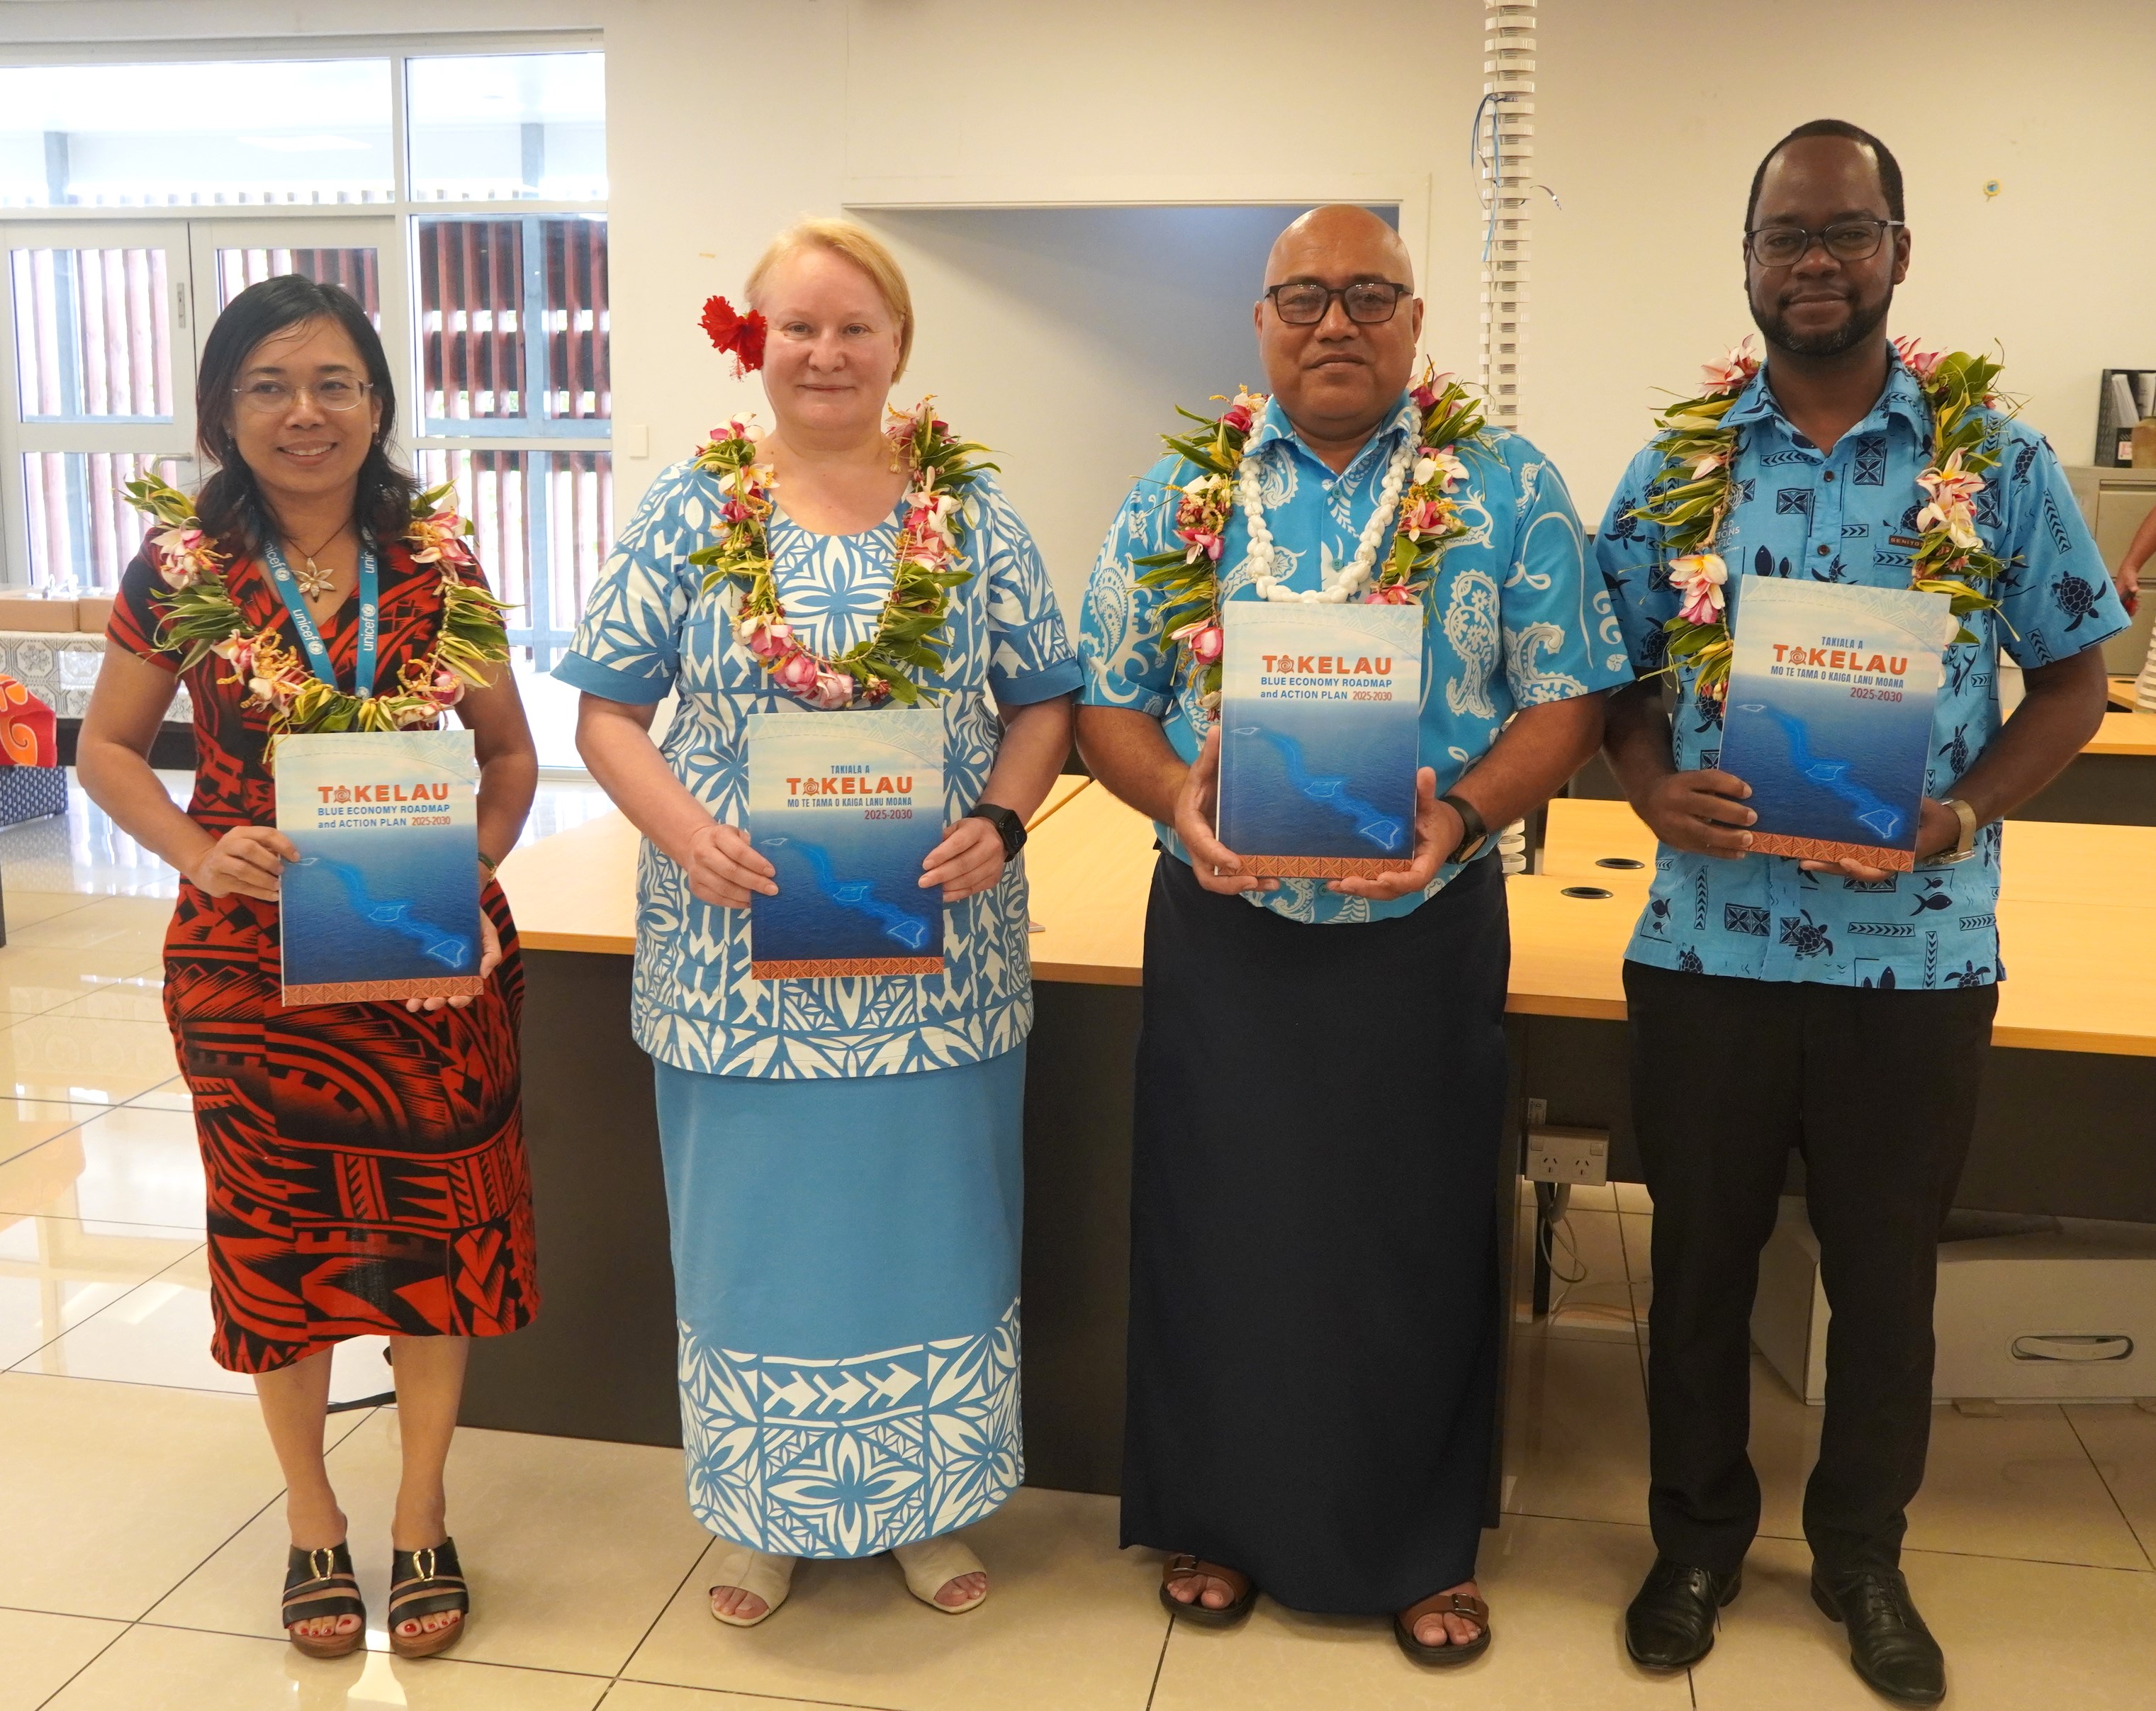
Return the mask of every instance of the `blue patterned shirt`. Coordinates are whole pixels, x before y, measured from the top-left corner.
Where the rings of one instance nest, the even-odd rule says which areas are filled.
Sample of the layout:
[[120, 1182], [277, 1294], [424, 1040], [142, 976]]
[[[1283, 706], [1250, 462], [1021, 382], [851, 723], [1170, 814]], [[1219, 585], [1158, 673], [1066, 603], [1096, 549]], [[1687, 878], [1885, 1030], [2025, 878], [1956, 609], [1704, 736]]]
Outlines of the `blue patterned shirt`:
[[[1469, 474], [1453, 492], [1469, 530], [1448, 545], [1426, 588], [1419, 763], [1435, 769], [1440, 794], [1486, 752], [1517, 708], [1599, 692], [1632, 676], [1605, 589], [1584, 570], [1582, 532], [1562, 476], [1527, 440], [1499, 429], [1455, 447]], [[1177, 496], [1168, 490], [1198, 472], [1171, 455], [1136, 484], [1112, 523], [1091, 577], [1081, 629], [1086, 705], [1129, 709], [1160, 719], [1170, 745], [1186, 760], [1194, 758], [1209, 723], [1158, 622], [1163, 595], [1137, 584], [1137, 559], [1173, 547]], [[1399, 408], [1338, 475], [1306, 448], [1276, 403], [1269, 403], [1246, 443], [1246, 457], [1259, 460], [1268, 522], [1288, 587], [1316, 589], [1352, 561], [1394, 451], [1419, 431], [1419, 411], [1404, 393]], [[1409, 913], [1459, 871], [1448, 864], [1424, 891], [1384, 902], [1330, 892], [1322, 879], [1283, 878], [1276, 891], [1244, 893], [1251, 902], [1304, 922], [1355, 922]], [[1240, 505], [1232, 511], [1220, 562], [1222, 599], [1256, 599]], [[1164, 848], [1186, 862], [1189, 858], [1170, 827], [1155, 826]]]
[[[692, 896], [680, 867], [646, 842], [640, 854], [632, 1028], [639, 1045], [663, 1063], [699, 1072], [791, 1079], [886, 1075], [978, 1061], [1013, 1048], [1027, 1035], [1033, 1015], [1023, 860], [1009, 864], [998, 886], [948, 907], [942, 973], [937, 975], [759, 982], [750, 977], [749, 911], [715, 907]], [[625, 704], [653, 705], [677, 690], [676, 710], [660, 745], [671, 769], [718, 820], [740, 825], [747, 817], [747, 717], [757, 712], [803, 711], [735, 641], [729, 588], [702, 592], [704, 573], [687, 555], [715, 540], [722, 494], [713, 478], [686, 462], [666, 470], [653, 485], [593, 588], [572, 648], [554, 676], [584, 691]], [[942, 641], [946, 669], [918, 680], [942, 691], [947, 818], [957, 818], [979, 799], [1001, 738], [996, 701], [1018, 706], [1075, 692], [1081, 679], [1050, 580], [1029, 534], [992, 479], [983, 475], [968, 501], [963, 549], [973, 579], [955, 591]], [[857, 536], [818, 536], [776, 516], [769, 537], [786, 616], [811, 649], [829, 656], [869, 636], [890, 592], [897, 513]]]
[[[1982, 828], [1975, 858], [1869, 882], [1802, 871], [1796, 859], [1758, 854], [1732, 861], [1660, 848], [1649, 902], [1626, 954], [1658, 967], [1753, 979], [1873, 987], [1931, 989], [1988, 984], [2003, 977], [1995, 912], [2001, 867], [2002, 826]], [[1824, 455], [1783, 415], [1763, 373], [1752, 379], [1724, 421], [1743, 429], [1734, 472], [1739, 492], [1717, 547], [1732, 573], [1727, 591], [1733, 617], [1748, 573], [1906, 588], [1924, 493], [1914, 479], [1930, 460], [1931, 413], [1915, 378], [1897, 357], [1873, 410]], [[1991, 444], [2002, 453], [1974, 506], [1987, 547], [2010, 566], [1996, 584], [2003, 611], [1969, 619], [1978, 640], [1948, 648], [1924, 785], [1927, 796], [1944, 799], [2001, 727], [1996, 665], [2000, 648], [2024, 667], [2071, 657], [2125, 626], [2126, 617], [2051, 447], [2024, 424], [1995, 416]], [[1597, 539], [1597, 554], [1636, 666], [1643, 676], [1664, 665], [1662, 625], [1680, 604], [1662, 565], [1660, 531], [1629, 516], [1661, 465], [1651, 446], [1628, 466]], [[1681, 771], [1716, 767], [1721, 742], [1719, 713], [1699, 705], [1683, 677], [1673, 729], [1675, 764]]]

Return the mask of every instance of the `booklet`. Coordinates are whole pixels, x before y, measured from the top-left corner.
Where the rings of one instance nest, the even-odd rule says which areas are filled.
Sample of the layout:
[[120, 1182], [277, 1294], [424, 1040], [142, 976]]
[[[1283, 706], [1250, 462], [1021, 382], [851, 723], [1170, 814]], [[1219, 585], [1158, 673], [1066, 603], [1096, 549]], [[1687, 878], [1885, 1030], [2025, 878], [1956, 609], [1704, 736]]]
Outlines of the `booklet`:
[[294, 734], [281, 738], [275, 753], [276, 824], [300, 850], [299, 860], [285, 869], [280, 884], [283, 1000], [287, 1005], [476, 994], [484, 989], [475, 814], [478, 771], [470, 732], [459, 730]]
[[920, 886], [923, 861], [944, 836], [943, 727], [941, 713], [926, 709], [752, 714], [748, 719], [749, 836], [753, 845], [776, 869], [777, 897], [754, 896], [750, 912], [751, 973], [757, 980], [933, 974], [943, 969], [943, 905], [940, 891]]
[[1850, 859], [1892, 871], [1912, 869], [1936, 699], [1943, 681], [1943, 650], [1959, 629], [1945, 596], [1907, 589], [1746, 576], [1738, 591], [1732, 665], [1718, 766], [1753, 787], [1754, 850], [1810, 860]]
[[1219, 835], [1250, 871], [1270, 876], [1360, 876], [1412, 865], [1424, 612], [1421, 605], [1289, 604], [1233, 599], [1225, 604]]

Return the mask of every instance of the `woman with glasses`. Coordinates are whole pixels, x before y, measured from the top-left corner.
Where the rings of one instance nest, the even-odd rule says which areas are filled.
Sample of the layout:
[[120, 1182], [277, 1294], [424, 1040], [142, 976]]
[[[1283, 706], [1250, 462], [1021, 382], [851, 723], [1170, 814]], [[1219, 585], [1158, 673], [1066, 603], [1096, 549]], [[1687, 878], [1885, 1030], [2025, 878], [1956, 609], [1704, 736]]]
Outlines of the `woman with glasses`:
[[[1040, 554], [990, 475], [932, 460], [947, 431], [927, 402], [888, 420], [886, 404], [913, 342], [911, 295], [889, 251], [857, 225], [817, 219], [778, 237], [747, 279], [747, 316], [714, 299], [706, 325], [761, 377], [776, 425], [761, 435], [738, 423], [654, 482], [593, 590], [573, 645], [554, 674], [583, 691], [578, 742], [592, 771], [644, 835], [633, 1025], [654, 1062], [676, 1287], [683, 1430], [691, 1512], [726, 1544], [706, 1577], [715, 1619], [735, 1627], [761, 1622], [786, 1599], [797, 1559], [894, 1555], [916, 1597], [954, 1616], [987, 1597], [988, 1575], [955, 1531], [993, 1513], [1022, 1478], [1016, 1364], [1024, 1040], [1032, 1020], [1025, 878], [1014, 856], [1067, 752], [1078, 671]], [[913, 884], [944, 922], [941, 969], [792, 979], [752, 959], [752, 924], [781, 891], [778, 837], [752, 842], [747, 823], [755, 715], [826, 719], [849, 708], [860, 727], [928, 724], [908, 740], [942, 749], [940, 835]], [[862, 654], [897, 602], [924, 645], [900, 655]], [[706, 547], [754, 557], [754, 585], [707, 582]], [[921, 559], [942, 566], [947, 599], [912, 578]], [[650, 734], [660, 701], [675, 704], [662, 742]], [[897, 674], [891, 680], [846, 670], [867, 660]], [[789, 866], [783, 886], [814, 881]]]
[[[124, 830], [181, 871], [179, 898], [166, 941], [165, 1007], [193, 1106], [206, 1172], [214, 1359], [252, 1376], [285, 1480], [291, 1546], [281, 1620], [294, 1645], [312, 1657], [340, 1657], [362, 1644], [365, 1616], [340, 1507], [323, 1462], [333, 1349], [357, 1335], [390, 1338], [403, 1472], [391, 1523], [388, 1637], [400, 1655], [427, 1656], [456, 1641], [469, 1601], [445, 1520], [444, 1470], [471, 1337], [506, 1334], [529, 1322], [537, 1307], [530, 1191], [521, 1127], [517, 1032], [521, 989], [513, 925], [491, 869], [516, 840], [536, 784], [536, 751], [508, 669], [454, 702], [476, 742], [485, 989], [480, 996], [285, 1006], [280, 1002], [279, 873], [298, 853], [277, 824], [269, 740], [285, 726], [272, 689], [239, 663], [268, 636], [355, 695], [394, 690], [407, 664], [429, 655], [444, 624], [446, 579], [483, 583], [468, 555], [415, 527], [417, 486], [387, 450], [396, 414], [389, 366], [369, 317], [342, 290], [287, 275], [242, 291], [209, 331], [198, 384], [198, 447], [214, 471], [195, 497], [190, 525], [154, 529], [124, 575], [78, 752], [84, 788]], [[240, 611], [241, 636], [196, 659], [172, 630], [172, 600], [208, 562]], [[176, 807], [146, 758], [164, 715], [182, 683], [191, 696], [198, 763], [189, 808]]]

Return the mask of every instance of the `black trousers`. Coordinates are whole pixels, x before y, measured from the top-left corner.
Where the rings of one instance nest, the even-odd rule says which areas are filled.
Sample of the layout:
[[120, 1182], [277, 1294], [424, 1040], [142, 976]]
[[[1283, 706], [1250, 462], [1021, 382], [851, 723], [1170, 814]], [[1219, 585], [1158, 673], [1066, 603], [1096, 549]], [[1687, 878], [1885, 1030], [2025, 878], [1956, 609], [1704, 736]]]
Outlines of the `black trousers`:
[[1928, 1440], [1937, 1244], [1969, 1148], [1997, 989], [1887, 991], [1690, 974], [1627, 961], [1624, 973], [1630, 1015], [1631, 1089], [1637, 1137], [1655, 1211], [1650, 1323], [1650, 1522], [1658, 1551], [1684, 1564], [1727, 1573], [1740, 1565], [1758, 1525], [1760, 1491], [1749, 1457], [1749, 1323], [1761, 1250], [1774, 1227], [1789, 1149], [1799, 1149], [1829, 1308], [1825, 1411], [1819, 1458], [1806, 1487], [1803, 1523], [1816, 1562], [1825, 1570], [1897, 1563], [1907, 1503], [1921, 1486]]

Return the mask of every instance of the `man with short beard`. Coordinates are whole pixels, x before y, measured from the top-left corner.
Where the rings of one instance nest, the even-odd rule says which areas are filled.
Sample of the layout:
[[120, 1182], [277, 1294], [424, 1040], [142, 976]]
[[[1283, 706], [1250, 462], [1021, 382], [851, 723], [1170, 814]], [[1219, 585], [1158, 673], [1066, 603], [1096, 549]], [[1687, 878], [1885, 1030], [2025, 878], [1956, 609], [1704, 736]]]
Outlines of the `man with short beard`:
[[[1846, 1626], [1855, 1668], [1875, 1689], [1907, 1703], [1933, 1704], [1945, 1693], [1944, 1663], [1898, 1569], [1907, 1505], [1921, 1485], [1928, 1432], [1937, 1246], [1970, 1142], [1997, 994], [2000, 821], [2068, 764], [2102, 719], [2106, 684], [2098, 644], [2127, 621], [2052, 451], [2034, 431], [1986, 407], [1987, 448], [1997, 455], [1966, 519], [2003, 565], [1993, 588], [2000, 609], [1967, 615], [1974, 641], [1947, 648], [1912, 872], [1752, 853], [1747, 784], [1718, 768], [1722, 713], [1688, 653], [1676, 664], [1674, 718], [1661, 682], [1674, 616], [1702, 610], [1699, 560], [1673, 558], [1650, 511], [1692, 471], [1666, 479], [1661, 449], [1635, 458], [1611, 503], [1596, 549], [1642, 681], [1611, 698], [1606, 748], [1634, 807], [1661, 840], [1650, 900], [1626, 954], [1635, 1125], [1654, 1213], [1649, 1381], [1655, 1566], [1626, 1615], [1627, 1647], [1642, 1666], [1679, 1669], [1707, 1654], [1759, 1521], [1759, 1487], [1748, 1457], [1748, 1318], [1791, 1148], [1799, 1149], [1830, 1318], [1824, 1431], [1803, 1508], [1818, 1606]], [[1743, 240], [1750, 310], [1768, 347], [1763, 371], [1720, 370], [1737, 396], [1722, 425], [1738, 431], [1729, 511], [1712, 543], [1731, 622], [1739, 622], [1746, 573], [1907, 588], [1925, 516], [1935, 424], [1922, 383], [1935, 359], [1888, 344], [1885, 317], [1911, 257], [1899, 167], [1883, 142], [1850, 124], [1820, 120], [1779, 141], [1756, 173]], [[2000, 649], [2025, 668], [2026, 700], [2002, 722], [1996, 681]]]
[[[1275, 244], [1254, 316], [1270, 396], [1229, 406], [1242, 453], [1223, 527], [1177, 535], [1199, 471], [1171, 457], [1137, 485], [1111, 529], [1091, 579], [1081, 634], [1081, 749], [1103, 784], [1154, 820], [1163, 849], [1148, 903], [1136, 1106], [1123, 1543], [1172, 1551], [1160, 1596], [1181, 1621], [1224, 1625], [1246, 1616], [1257, 1588], [1301, 1611], [1392, 1616], [1396, 1640], [1419, 1663], [1461, 1663], [1486, 1649], [1492, 1630], [1473, 1579], [1491, 1452], [1496, 1343], [1493, 1234], [1506, 1063], [1507, 913], [1493, 831], [1546, 799], [1599, 742], [1601, 691], [1630, 676], [1604, 591], [1584, 564], [1576, 517], [1557, 470], [1524, 439], [1486, 429], [1429, 451], [1456, 407], [1444, 380], [1409, 388], [1423, 311], [1398, 234], [1366, 208], [1330, 206], [1296, 219]], [[1139, 567], [1162, 556], [1189, 565], [1210, 545], [1220, 600], [1399, 598], [1424, 613], [1414, 863], [1377, 877], [1259, 879], [1215, 834], [1219, 731], [1204, 667], [1219, 656], [1217, 622], [1192, 635]], [[1460, 525], [1412, 588], [1373, 574], [1448, 503]], [[1442, 503], [1426, 493], [1447, 467]]]

